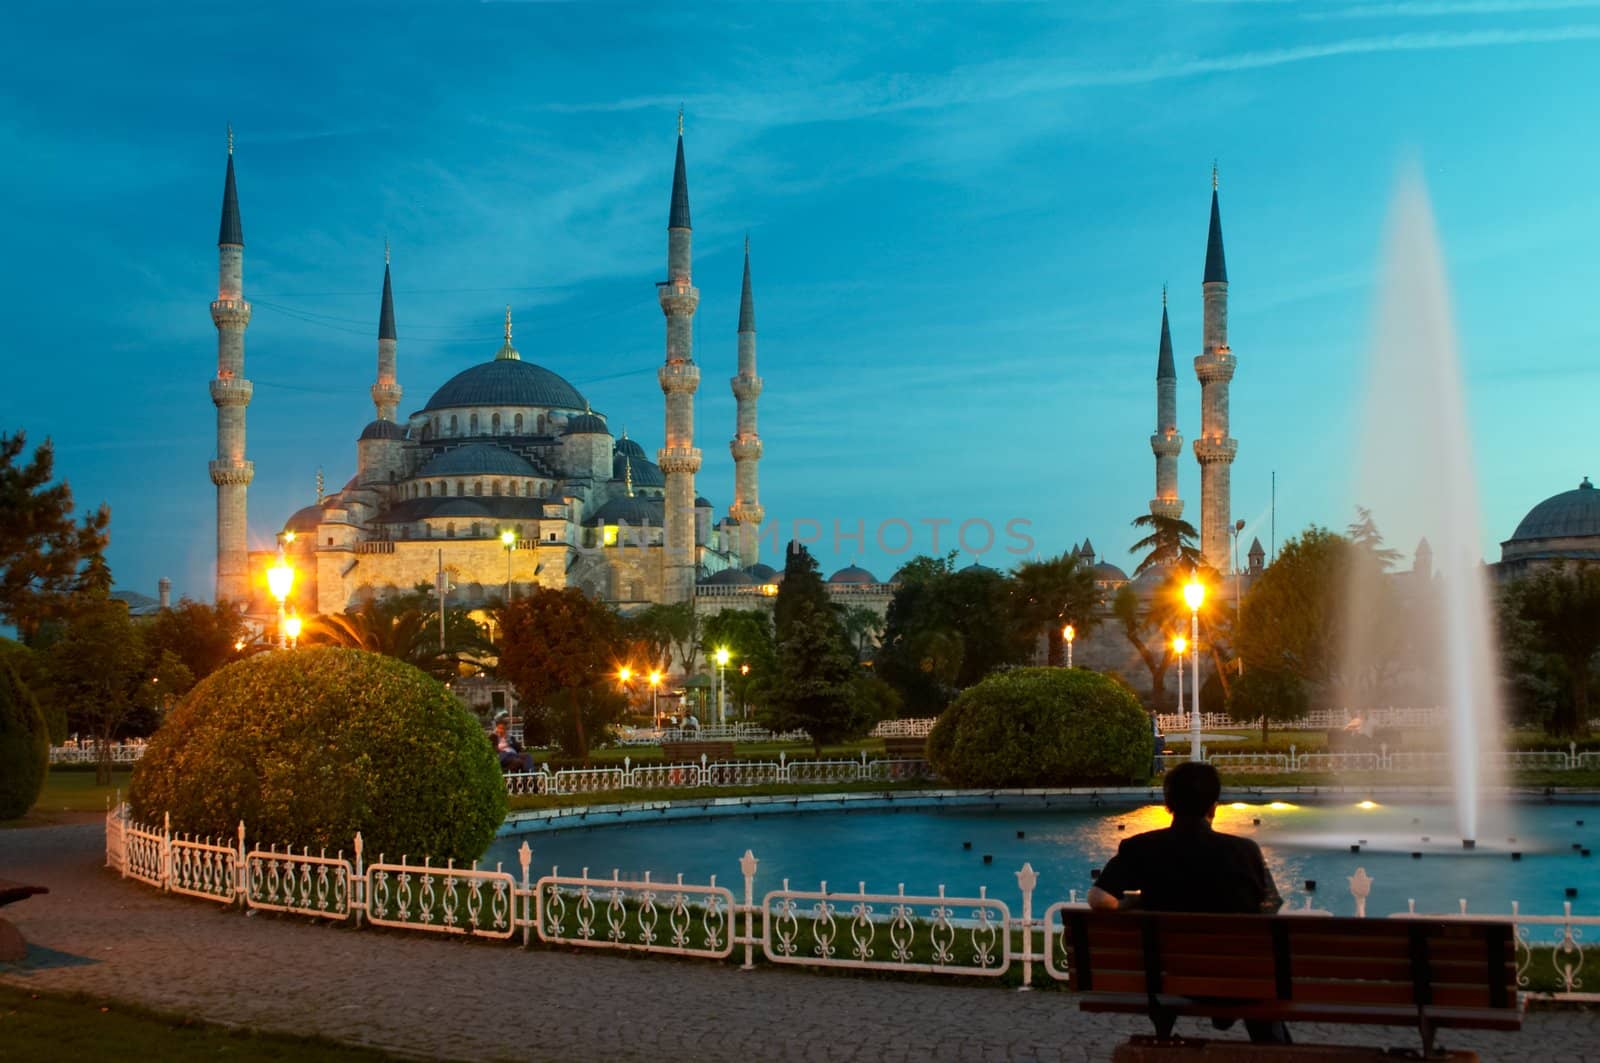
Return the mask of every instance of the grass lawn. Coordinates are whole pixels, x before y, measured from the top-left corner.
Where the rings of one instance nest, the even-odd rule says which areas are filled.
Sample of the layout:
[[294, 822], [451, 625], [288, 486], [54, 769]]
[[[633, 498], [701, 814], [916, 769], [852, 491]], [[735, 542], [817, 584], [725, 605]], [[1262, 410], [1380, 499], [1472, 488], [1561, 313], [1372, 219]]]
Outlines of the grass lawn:
[[92, 814], [104, 814], [108, 801], [114, 801], [118, 788], [126, 795], [132, 769], [113, 770], [111, 786], [103, 787], [95, 785], [96, 773], [92, 770], [66, 770], [54, 769], [49, 772], [43, 789], [34, 807], [22, 818], [0, 821], [0, 828], [46, 826], [83, 821]]
[[41, 1060], [50, 1059], [105, 1060], [145, 1059], [179, 1063], [220, 1060], [256, 1061], [289, 1060], [317, 1063], [324, 1061], [378, 1061], [398, 1058], [375, 1050], [343, 1045], [324, 1040], [238, 1030], [81, 997], [58, 996], [0, 985], [0, 1060]]

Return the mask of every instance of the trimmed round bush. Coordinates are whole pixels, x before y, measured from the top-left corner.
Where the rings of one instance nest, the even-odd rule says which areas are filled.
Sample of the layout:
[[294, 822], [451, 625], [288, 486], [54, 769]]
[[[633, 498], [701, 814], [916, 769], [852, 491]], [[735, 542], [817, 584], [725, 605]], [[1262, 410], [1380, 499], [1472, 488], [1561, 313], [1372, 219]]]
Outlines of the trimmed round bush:
[[135, 769], [129, 797], [135, 819], [154, 823], [170, 812], [173, 831], [232, 838], [242, 819], [252, 844], [350, 851], [360, 831], [369, 861], [380, 855], [465, 863], [482, 856], [506, 814], [506, 797], [499, 765], [480, 723], [441, 683], [400, 660], [359, 650], [328, 647], [260, 654], [224, 667], [201, 682], [171, 711]]
[[35, 804], [47, 775], [50, 742], [45, 720], [37, 700], [8, 661], [0, 660], [0, 820], [21, 817]]
[[990, 788], [1130, 783], [1149, 777], [1154, 743], [1148, 715], [1127, 689], [1106, 676], [1082, 669], [1026, 668], [993, 675], [962, 692], [940, 717], [927, 742], [928, 758], [939, 776], [957, 785]]

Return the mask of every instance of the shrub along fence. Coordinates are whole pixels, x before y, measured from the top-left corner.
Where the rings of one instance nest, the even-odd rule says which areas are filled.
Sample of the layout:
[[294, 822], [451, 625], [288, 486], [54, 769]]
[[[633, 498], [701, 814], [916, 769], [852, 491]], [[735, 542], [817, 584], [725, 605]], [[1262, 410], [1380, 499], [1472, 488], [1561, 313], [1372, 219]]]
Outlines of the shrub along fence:
[[[747, 970], [760, 960], [790, 966], [994, 979], [1007, 976], [1031, 986], [1037, 974], [1064, 983], [1069, 975], [1063, 912], [1085, 907], [1076, 890], [1039, 911], [1038, 876], [1028, 863], [1015, 872], [1018, 906], [980, 886], [977, 896], [949, 894], [942, 885], [931, 892], [869, 892], [864, 882], [843, 890], [822, 882], [814, 889], [793, 888], [787, 878], [776, 888], [757, 889], [759, 859], [748, 849], [738, 860], [734, 884], [698, 883], [622, 877], [618, 872], [534, 875], [532, 849], [524, 841], [516, 868], [443, 865], [410, 854], [369, 856], [358, 833], [348, 851], [313, 853], [251, 843], [243, 822], [231, 838], [200, 838], [172, 833], [168, 816], [161, 826], [134, 823], [121, 803], [105, 817], [106, 866], [152, 887], [244, 910], [272, 911], [323, 921], [512, 942], [738, 961]], [[1600, 994], [1582, 992], [1583, 938], [1600, 919], [1573, 915], [1568, 901], [1559, 916], [1528, 916], [1515, 905], [1507, 918], [1515, 924], [1517, 980], [1524, 991], [1551, 986], [1544, 996], [1600, 1003]], [[1357, 915], [1362, 917], [1372, 881], [1360, 868], [1350, 880]], [[1294, 916], [1326, 916], [1308, 893]], [[1416, 912], [1414, 905], [1393, 918], [1442, 918]], [[1446, 918], [1470, 918], [1465, 902]]]

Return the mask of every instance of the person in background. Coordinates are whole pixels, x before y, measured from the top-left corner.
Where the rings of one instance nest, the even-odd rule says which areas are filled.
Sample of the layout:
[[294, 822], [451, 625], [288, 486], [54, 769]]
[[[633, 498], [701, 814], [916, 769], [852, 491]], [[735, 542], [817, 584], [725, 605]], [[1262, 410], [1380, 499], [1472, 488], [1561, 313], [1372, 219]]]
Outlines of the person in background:
[[534, 768], [531, 755], [523, 751], [522, 745], [509, 733], [509, 713], [503, 710], [494, 716], [494, 733], [492, 739], [503, 773], [532, 772]]
[[[1087, 899], [1091, 908], [1105, 910], [1136, 908], [1155, 911], [1210, 913], [1272, 914], [1284, 903], [1255, 841], [1213, 830], [1213, 821], [1222, 789], [1217, 769], [1203, 762], [1187, 761], [1171, 769], [1164, 778], [1164, 801], [1173, 818], [1170, 826], [1125, 838], [1090, 890]], [[1253, 1043], [1291, 1043], [1285, 1023], [1247, 1020], [1245, 1026]], [[1213, 1020], [1218, 1030], [1232, 1026], [1232, 1020]]]

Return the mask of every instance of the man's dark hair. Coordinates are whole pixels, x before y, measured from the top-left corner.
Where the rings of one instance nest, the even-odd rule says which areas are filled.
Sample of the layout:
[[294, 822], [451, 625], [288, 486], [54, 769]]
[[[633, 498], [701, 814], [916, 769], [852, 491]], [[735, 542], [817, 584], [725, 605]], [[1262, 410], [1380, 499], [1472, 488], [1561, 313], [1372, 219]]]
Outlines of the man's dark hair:
[[1220, 777], [1214, 766], [1201, 762], [1189, 761], [1178, 765], [1166, 773], [1163, 785], [1166, 806], [1177, 816], [1205, 816], [1218, 801], [1221, 791]]

